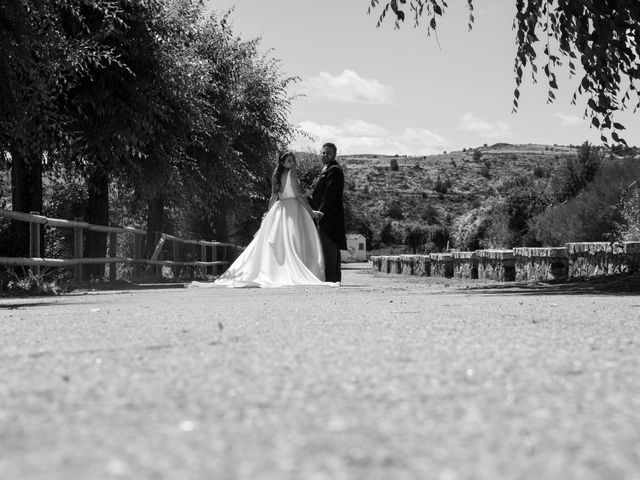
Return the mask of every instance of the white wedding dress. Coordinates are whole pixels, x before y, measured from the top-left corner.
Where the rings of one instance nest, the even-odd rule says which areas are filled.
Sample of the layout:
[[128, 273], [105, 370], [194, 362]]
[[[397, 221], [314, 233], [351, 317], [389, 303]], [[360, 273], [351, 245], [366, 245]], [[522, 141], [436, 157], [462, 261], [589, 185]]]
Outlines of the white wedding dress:
[[198, 287], [213, 286], [270, 288], [299, 285], [334, 285], [329, 282], [324, 282], [324, 259], [318, 231], [311, 215], [303, 205], [297, 177], [292, 177], [290, 169], [282, 174], [282, 189], [277, 200], [268, 211], [252, 241], [226, 272], [212, 284], [193, 282], [191, 286]]

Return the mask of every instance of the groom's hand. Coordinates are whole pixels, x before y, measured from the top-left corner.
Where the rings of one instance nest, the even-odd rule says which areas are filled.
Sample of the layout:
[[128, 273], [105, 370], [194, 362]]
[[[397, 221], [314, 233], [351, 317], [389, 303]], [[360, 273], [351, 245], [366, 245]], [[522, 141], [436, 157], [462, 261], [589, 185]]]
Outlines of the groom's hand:
[[320, 211], [313, 211], [315, 218], [317, 218], [319, 221], [324, 215], [324, 213]]

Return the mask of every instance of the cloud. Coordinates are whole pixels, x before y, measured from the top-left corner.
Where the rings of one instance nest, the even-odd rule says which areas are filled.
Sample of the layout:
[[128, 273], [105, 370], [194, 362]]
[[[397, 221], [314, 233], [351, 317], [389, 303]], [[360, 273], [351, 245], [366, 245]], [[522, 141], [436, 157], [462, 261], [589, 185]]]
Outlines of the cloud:
[[310, 121], [303, 122], [298, 126], [312, 138], [298, 137], [293, 149], [306, 151], [311, 150], [318, 150], [322, 143], [329, 141], [336, 143], [341, 155], [365, 153], [389, 155], [424, 155], [442, 152], [446, 147], [448, 143], [443, 137], [427, 129], [410, 127], [405, 127], [403, 131], [397, 133], [391, 132], [380, 126], [359, 120], [347, 119], [340, 126], [318, 124]]
[[561, 113], [554, 114], [560, 119], [560, 126], [572, 126], [585, 125], [586, 121], [582, 117], [570, 115], [566, 115]]
[[460, 129], [475, 133], [481, 138], [500, 139], [510, 136], [511, 132], [508, 125], [504, 122], [499, 121], [493, 124], [481, 118], [480, 118], [469, 112], [463, 115], [460, 120]]
[[318, 76], [306, 78], [301, 84], [301, 88], [302, 92], [311, 98], [317, 98], [340, 102], [374, 104], [392, 104], [393, 89], [380, 83], [374, 79], [365, 79], [361, 77], [355, 72], [346, 68], [340, 75], [334, 76], [326, 72], [321, 72]]
[[348, 119], [343, 123], [343, 127], [346, 133], [355, 136], [370, 136], [379, 137], [387, 135], [388, 133], [386, 129], [380, 126], [366, 122], [362, 120], [356, 119]]

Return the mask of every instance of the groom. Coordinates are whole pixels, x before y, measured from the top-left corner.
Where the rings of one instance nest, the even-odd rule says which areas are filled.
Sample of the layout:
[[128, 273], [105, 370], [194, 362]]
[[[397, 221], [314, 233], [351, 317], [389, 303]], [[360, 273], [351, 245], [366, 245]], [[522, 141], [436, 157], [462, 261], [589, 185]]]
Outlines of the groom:
[[334, 143], [325, 143], [322, 147], [321, 154], [324, 165], [320, 177], [314, 182], [312, 198], [310, 203], [318, 219], [321, 240], [325, 261], [325, 280], [329, 282], [341, 282], [341, 260], [340, 249], [347, 250], [344, 220], [343, 193], [344, 185], [344, 175], [342, 169], [336, 161], [337, 149]]

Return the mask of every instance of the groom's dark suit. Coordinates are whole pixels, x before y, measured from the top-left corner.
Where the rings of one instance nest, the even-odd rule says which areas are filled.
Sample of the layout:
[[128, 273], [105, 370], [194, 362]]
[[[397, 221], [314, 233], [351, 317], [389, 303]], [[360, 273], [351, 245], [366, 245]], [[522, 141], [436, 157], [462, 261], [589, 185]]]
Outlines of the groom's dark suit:
[[347, 250], [344, 220], [343, 191], [344, 187], [344, 174], [338, 163], [334, 160], [326, 165], [326, 168], [315, 182], [312, 197], [310, 204], [313, 209], [324, 214], [319, 222], [320, 235], [325, 257], [325, 280], [331, 282], [341, 281], [340, 250]]

